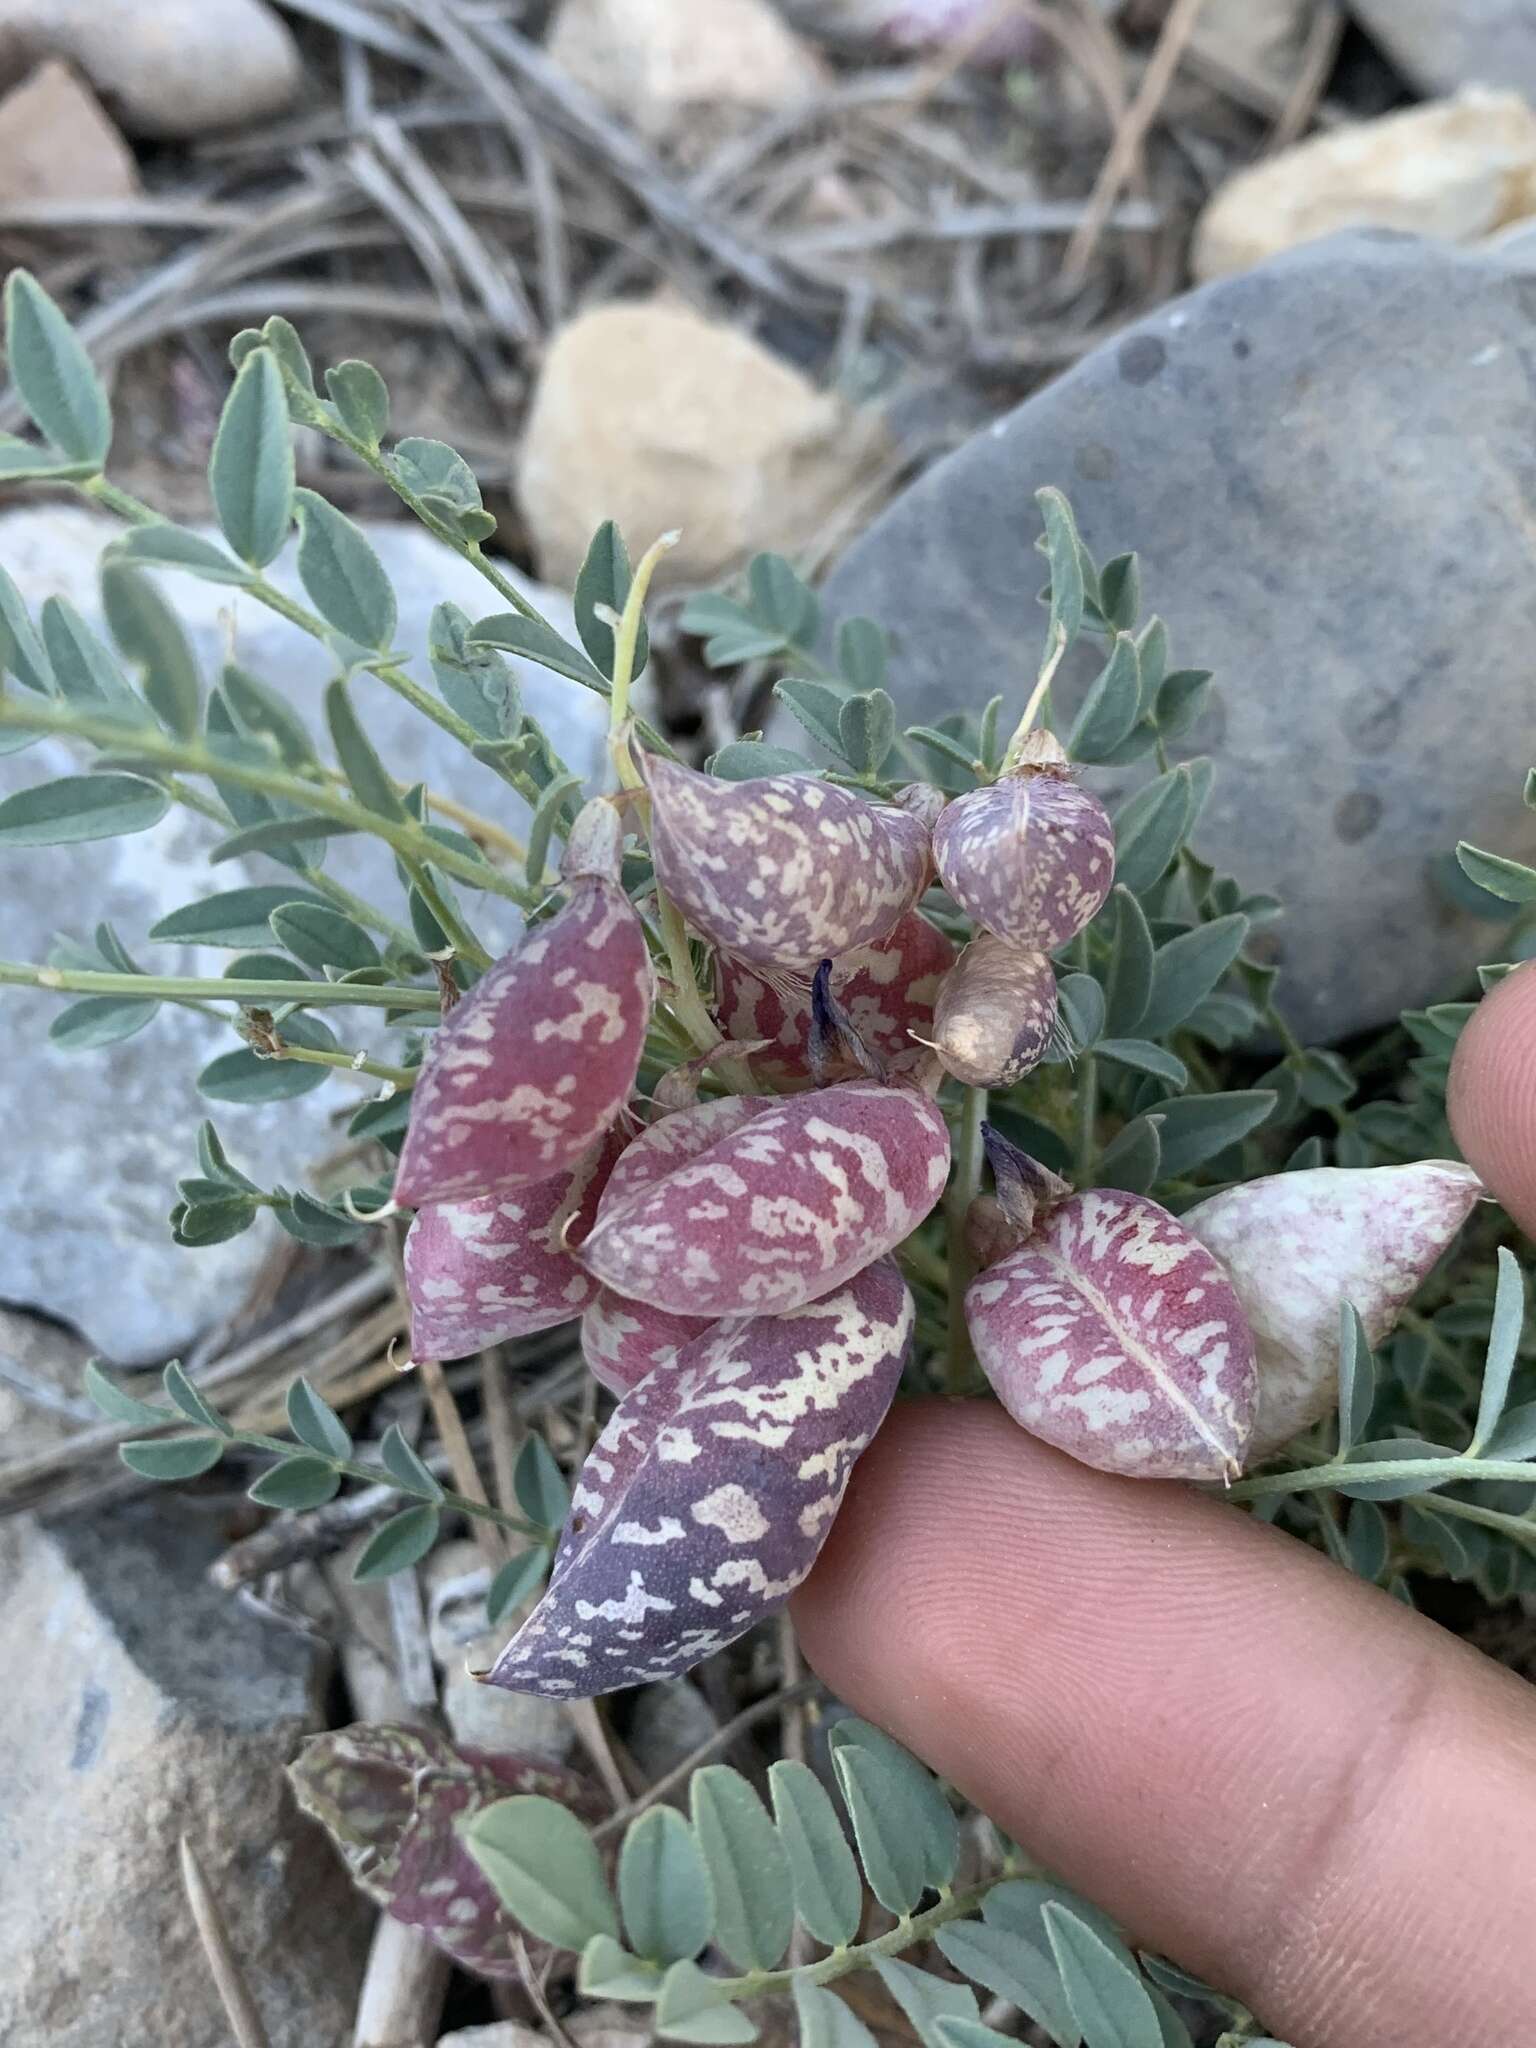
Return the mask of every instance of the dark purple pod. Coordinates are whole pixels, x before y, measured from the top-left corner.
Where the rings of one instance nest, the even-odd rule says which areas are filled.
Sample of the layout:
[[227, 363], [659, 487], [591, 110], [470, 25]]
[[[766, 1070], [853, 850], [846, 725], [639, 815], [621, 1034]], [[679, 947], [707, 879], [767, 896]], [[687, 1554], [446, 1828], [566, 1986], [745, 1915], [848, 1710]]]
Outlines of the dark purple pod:
[[459, 1826], [484, 1808], [515, 1794], [535, 1794], [558, 1800], [587, 1819], [600, 1817], [587, 1782], [571, 1771], [510, 1755], [460, 1749], [427, 1728], [362, 1723], [310, 1738], [287, 1770], [300, 1808], [326, 1829], [358, 1887], [394, 1920], [414, 1928], [470, 1972], [489, 1979], [516, 1979], [529, 1953], [548, 1958], [550, 1949], [525, 1934], [464, 1845]]
[[1024, 1428], [1089, 1466], [1131, 1477], [1215, 1480], [1237, 1476], [1253, 1426], [1259, 1392], [1254, 1338], [1229, 1278], [1212, 1255], [1174, 1216], [1144, 1197], [1102, 1188], [1074, 1195], [1047, 1211], [1026, 1243], [977, 1276], [966, 1293], [965, 1314], [978, 1359], [1004, 1407]]
[[1048, 954], [1029, 951], [983, 930], [969, 943], [941, 985], [934, 1013], [932, 1042], [947, 1072], [967, 1086], [986, 1088], [1010, 1086], [1038, 1064], [1049, 1048], [1057, 1021], [1057, 982]]
[[927, 1216], [944, 1190], [950, 1158], [948, 1127], [933, 1102], [913, 1089], [871, 1082], [846, 1082], [806, 1095], [778, 1099], [637, 1196], [620, 1198], [612, 1188], [579, 1255], [591, 1272], [618, 1293], [678, 1315], [716, 1316], [789, 1312], [841, 1285], [898, 1244]]
[[589, 1233], [606, 1180], [622, 1148], [623, 1138], [616, 1131], [603, 1137], [576, 1166], [540, 1182], [469, 1202], [428, 1204], [419, 1210], [406, 1237], [403, 1268], [411, 1308], [412, 1352], [417, 1359], [457, 1359], [511, 1338], [541, 1331], [580, 1316], [599, 1292], [595, 1281], [575, 1259], [572, 1248]]
[[654, 979], [643, 927], [622, 889], [605, 879], [581, 878], [560, 912], [492, 966], [438, 1028], [416, 1084], [394, 1194], [403, 1207], [462, 1200], [541, 1181], [573, 1167], [618, 1117], [633, 1087], [654, 996]]
[[771, 1614], [807, 1576], [838, 1510], [852, 1466], [885, 1416], [899, 1381], [914, 1326], [912, 1299], [894, 1262], [882, 1260], [825, 1298], [790, 1315], [746, 1318], [723, 1324], [686, 1347], [672, 1367], [649, 1375], [619, 1405], [578, 1476], [548, 1591], [489, 1674], [498, 1687], [556, 1698], [586, 1697], [683, 1673]]
[[1065, 766], [1048, 759], [1045, 766], [1027, 767], [949, 802], [933, 832], [933, 855], [946, 890], [981, 929], [1036, 953], [1050, 953], [1071, 940], [1098, 912], [1112, 888], [1115, 863], [1114, 833], [1102, 804], [1070, 778]]
[[595, 1297], [582, 1316], [581, 1345], [586, 1364], [600, 1384], [621, 1397], [653, 1371], [674, 1365], [684, 1347], [715, 1326], [715, 1319], [674, 1315], [619, 1296], [587, 1276]]
[[926, 818], [899, 807], [880, 804], [811, 776], [779, 775], [729, 783], [650, 754], [641, 761], [652, 799], [650, 841], [658, 881], [691, 924], [719, 948], [757, 966], [809, 973], [822, 961], [885, 937], [922, 896], [932, 868]]

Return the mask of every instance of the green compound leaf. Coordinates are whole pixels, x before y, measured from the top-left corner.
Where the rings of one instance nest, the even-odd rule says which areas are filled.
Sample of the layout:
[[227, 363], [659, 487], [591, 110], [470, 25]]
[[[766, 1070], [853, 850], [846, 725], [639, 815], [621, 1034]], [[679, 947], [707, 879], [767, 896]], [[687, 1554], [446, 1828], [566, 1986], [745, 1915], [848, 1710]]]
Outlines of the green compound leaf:
[[63, 777], [19, 791], [0, 802], [0, 846], [21, 848], [85, 842], [142, 832], [156, 825], [169, 809], [170, 797], [158, 785], [135, 775], [114, 772]]
[[542, 1436], [531, 1432], [519, 1449], [513, 1471], [514, 1492], [519, 1506], [529, 1519], [543, 1528], [559, 1530], [564, 1522], [570, 1506], [570, 1490], [564, 1474]]
[[357, 1584], [376, 1581], [412, 1568], [426, 1557], [437, 1539], [440, 1521], [439, 1509], [423, 1505], [410, 1508], [386, 1521], [365, 1545], [353, 1568], [352, 1577]]
[[56, 304], [28, 271], [12, 270], [5, 287], [5, 341], [10, 376], [31, 420], [64, 456], [98, 471], [105, 462], [112, 439], [111, 413], [106, 393], [85, 349]]
[[341, 1488], [341, 1474], [318, 1457], [296, 1456], [282, 1460], [259, 1478], [248, 1490], [248, 1497], [260, 1505], [292, 1511], [310, 1510], [328, 1503]]
[[1114, 815], [1117, 882], [1139, 896], [1158, 881], [1177, 852], [1189, 828], [1195, 790], [1188, 766], [1182, 765], [1150, 781], [1132, 795]]
[[214, 543], [197, 534], [166, 522], [131, 530], [111, 545], [111, 558], [152, 566], [180, 569], [211, 582], [242, 586], [251, 580], [251, 572]]
[[187, 1436], [175, 1438], [130, 1441], [120, 1446], [119, 1453], [123, 1463], [141, 1476], [158, 1481], [175, 1481], [198, 1476], [212, 1469], [224, 1453], [222, 1440], [215, 1436]]
[[[1008, 1999], [1065, 2048], [1074, 2048], [1079, 2038], [1055, 1962], [1043, 1940], [1038, 1945], [1019, 1931], [985, 1922], [964, 1921], [939, 1929], [934, 1939], [942, 1954], [959, 1972], [994, 1995]], [[951, 2038], [946, 2020], [938, 2021], [937, 2030], [943, 2038]]]
[[818, 1941], [831, 1949], [851, 1942], [858, 1933], [863, 1905], [863, 1887], [858, 1868], [831, 1800], [815, 1773], [807, 1765], [782, 1759], [770, 1766], [769, 1781], [774, 1815], [789, 1862], [796, 1913], [804, 1927]]
[[149, 937], [154, 941], [215, 946], [243, 951], [271, 945], [270, 917], [275, 910], [300, 901], [324, 907], [324, 898], [292, 885], [268, 884], [221, 892], [201, 899], [167, 915], [150, 928]]
[[270, 919], [272, 933], [285, 948], [304, 964], [315, 969], [334, 968], [344, 972], [379, 966], [379, 951], [367, 931], [344, 913], [328, 905], [298, 901], [286, 903], [273, 912]]
[[925, 2048], [944, 2048], [938, 2029], [939, 2021], [947, 2017], [975, 2021], [979, 2019], [978, 2001], [968, 1985], [957, 1984], [893, 1958], [875, 1957], [874, 1966], [884, 1985], [916, 2030]]
[[1048, 631], [1048, 653], [1059, 640], [1070, 646], [1082, 628], [1086, 599], [1083, 544], [1079, 538], [1072, 509], [1064, 494], [1054, 488], [1044, 488], [1035, 493], [1044, 527], [1042, 548], [1050, 567], [1050, 615]]
[[696, 1839], [708, 1871], [716, 1903], [716, 1942], [728, 1958], [741, 1970], [772, 1969], [786, 1950], [793, 1930], [794, 1898], [789, 1860], [775, 1828], [750, 1784], [727, 1765], [707, 1765], [696, 1771], [691, 1781], [691, 1809]]
[[1043, 1920], [1062, 1981], [1086, 2048], [1164, 2048], [1164, 2035], [1152, 1999], [1133, 1964], [1110, 1947], [1097, 1931], [1059, 1902], [1052, 1901], [1043, 1907]]
[[299, 575], [305, 590], [326, 623], [361, 648], [387, 650], [398, 622], [396, 599], [383, 565], [361, 529], [312, 490], [300, 489], [294, 495], [301, 536], [298, 560]]
[[1536, 902], [1536, 870], [1520, 862], [1480, 850], [1466, 842], [1460, 842], [1456, 849], [1456, 859], [1463, 873], [1479, 888], [1501, 901], [1516, 905]]
[[1137, 898], [1126, 888], [1118, 885], [1114, 892], [1114, 942], [1105, 989], [1106, 1002], [1104, 1027], [1110, 1038], [1123, 1039], [1137, 1036], [1151, 998], [1154, 958], [1154, 945], [1147, 919]]
[[407, 815], [403, 801], [354, 711], [345, 683], [336, 679], [326, 689], [326, 717], [339, 762], [353, 793], [366, 808], [387, 819], [400, 820]]
[[431, 1502], [440, 1502], [444, 1496], [444, 1489], [417, 1453], [405, 1439], [397, 1424], [391, 1424], [386, 1431], [380, 1449], [381, 1462], [402, 1489]]
[[281, 372], [271, 352], [262, 347], [245, 358], [223, 408], [210, 459], [209, 482], [219, 526], [234, 553], [255, 570], [267, 566], [283, 548], [293, 516], [295, 470], [287, 401]]
[[796, 1979], [794, 1994], [799, 2027], [800, 2048], [878, 2048], [875, 2035], [836, 1993], [802, 1979]]
[[580, 1952], [599, 1934], [618, 1942], [619, 1920], [599, 1852], [586, 1828], [568, 1809], [541, 1795], [522, 1795], [494, 1803], [477, 1813], [462, 1830], [463, 1841], [508, 1910], [534, 1935], [562, 1949]]
[[[579, 637], [590, 658], [605, 675], [612, 675], [615, 652], [613, 628], [596, 616], [598, 605], [622, 615], [632, 582], [631, 562], [622, 536], [614, 521], [605, 521], [595, 534], [573, 589], [574, 611]], [[649, 660], [648, 633], [642, 617], [635, 647], [633, 674], [642, 674]]]
[[86, 1395], [103, 1414], [113, 1421], [136, 1426], [162, 1424], [170, 1418], [166, 1410], [125, 1392], [93, 1359], [84, 1367], [83, 1384]]
[[55, 1013], [49, 1024], [48, 1035], [50, 1042], [68, 1051], [95, 1050], [128, 1039], [153, 1021], [161, 1007], [157, 1000], [136, 1000], [112, 997], [84, 998]]
[[1091, 763], [1102, 761], [1119, 747], [1137, 723], [1141, 694], [1140, 664], [1136, 643], [1127, 632], [1117, 633], [1108, 661], [1087, 694], [1066, 744], [1072, 758]]
[[163, 1387], [168, 1399], [191, 1421], [227, 1438], [234, 1436], [231, 1427], [190, 1380], [178, 1362], [173, 1361], [164, 1368]]
[[1143, 1038], [1160, 1039], [1177, 1028], [1212, 990], [1235, 961], [1249, 933], [1249, 919], [1234, 913], [1169, 939], [1154, 955], [1152, 989], [1139, 1029]]
[[664, 1976], [655, 2012], [656, 2031], [661, 2038], [713, 2048], [738, 2048], [757, 2039], [757, 2027], [747, 2014], [725, 1997], [715, 1982], [689, 1960], [673, 1963]]
[[620, 1855], [617, 1882], [625, 1929], [632, 1949], [643, 1958], [662, 1964], [696, 1957], [709, 1940], [716, 1910], [710, 1880], [691, 1827], [675, 1809], [659, 1804], [646, 1810], [628, 1829]]
[[352, 1438], [339, 1417], [302, 1375], [290, 1384], [286, 1399], [286, 1410], [289, 1427], [300, 1443], [324, 1457], [335, 1459], [348, 1459], [353, 1454]]
[[1185, 1097], [1158, 1103], [1163, 1178], [1174, 1178], [1186, 1176], [1261, 1126], [1272, 1114], [1279, 1098], [1273, 1090], [1255, 1089]]
[[935, 1888], [951, 1883], [958, 1863], [960, 1842], [958, 1821], [939, 1782], [899, 1744], [874, 1725], [851, 1716], [836, 1724], [830, 1738], [834, 1759], [853, 1746], [877, 1759], [884, 1782], [883, 1797], [908, 1828], [919, 1848], [926, 1885]]
[[884, 1758], [850, 1743], [833, 1749], [833, 1761], [840, 1789], [851, 1818], [861, 1860], [870, 1886], [882, 1905], [900, 1917], [913, 1911], [926, 1888], [925, 1858], [902, 1787]]
[[548, 1570], [552, 1553], [547, 1547], [537, 1546], [515, 1555], [497, 1571], [491, 1580], [486, 1597], [487, 1622], [494, 1628], [524, 1604], [541, 1587]]

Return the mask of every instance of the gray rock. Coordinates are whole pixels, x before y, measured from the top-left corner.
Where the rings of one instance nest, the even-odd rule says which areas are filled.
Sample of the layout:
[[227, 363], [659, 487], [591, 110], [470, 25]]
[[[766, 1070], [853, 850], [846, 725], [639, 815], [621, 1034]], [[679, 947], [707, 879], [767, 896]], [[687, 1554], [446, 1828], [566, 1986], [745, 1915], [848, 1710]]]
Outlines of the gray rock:
[[[0, 1300], [42, 1308], [83, 1328], [101, 1350], [127, 1363], [168, 1355], [237, 1303], [271, 1240], [259, 1227], [219, 1247], [187, 1252], [174, 1246], [165, 1227], [177, 1177], [195, 1170], [195, 1126], [212, 1107], [234, 1157], [265, 1185], [301, 1182], [314, 1159], [333, 1145], [335, 1112], [362, 1094], [345, 1080], [272, 1106], [210, 1105], [196, 1093], [195, 1076], [211, 1057], [237, 1043], [227, 1025], [194, 1012], [166, 1009], [144, 1033], [99, 1052], [64, 1053], [45, 1037], [59, 999], [7, 988], [0, 996], [7, 1031], [8, 1171], [0, 1188]], [[174, 812], [150, 833], [78, 846], [6, 852], [0, 874], [0, 958], [41, 962], [58, 931], [83, 939], [106, 917], [147, 969], [220, 974], [229, 957], [142, 943], [158, 917], [200, 896], [251, 882], [281, 882], [292, 874], [264, 857], [208, 869], [204, 856], [217, 830], [189, 813]], [[283, 691], [323, 731], [319, 697], [331, 670], [321, 645], [229, 589], [177, 575], [162, 582], [190, 630], [207, 673], [215, 673], [231, 634], [241, 664]], [[95, 564], [117, 523], [72, 507], [45, 506], [0, 515], [0, 557], [34, 610], [51, 593], [66, 596], [102, 631]], [[376, 679], [359, 678], [353, 695], [387, 764], [520, 830], [528, 812], [506, 785]], [[475, 614], [503, 607], [476, 572], [415, 526], [379, 524], [367, 530], [398, 591], [400, 639], [424, 682], [427, 619], [437, 601], [453, 599]], [[519, 665], [527, 704], [578, 773], [602, 774], [605, 706], [548, 672]], [[372, 842], [331, 841], [327, 871], [398, 915], [402, 905], [387, 851]], [[0, 760], [0, 796], [74, 767], [63, 745], [50, 742]], [[486, 943], [501, 949], [517, 936], [516, 908], [498, 897], [476, 897], [467, 905]], [[574, 630], [568, 602], [558, 592], [533, 593], [561, 631]], [[356, 1044], [374, 1013], [358, 1011], [340, 1035]], [[273, 579], [298, 593], [292, 562], [284, 559]]]
[[648, 1684], [637, 1696], [625, 1742], [649, 1784], [673, 1769], [717, 1733], [720, 1724], [701, 1691], [685, 1678]]
[[219, 1542], [213, 1520], [184, 1505], [160, 1499], [45, 1528], [27, 1520], [0, 1532], [0, 1612], [7, 1641], [28, 1645], [10, 1674], [0, 1708], [0, 1740], [7, 1760], [5, 1828], [0, 1829], [0, 2039], [21, 2048], [87, 2048], [151, 2038], [165, 2048], [227, 2048], [230, 2031], [186, 1907], [178, 1871], [178, 1838], [188, 1836], [217, 1895], [274, 2048], [337, 2048], [347, 2038], [370, 1915], [323, 1836], [293, 1808], [281, 1767], [317, 1727], [325, 1665], [304, 1635], [276, 1627], [212, 1591], [202, 1575]]
[[1184, 751], [1215, 755], [1216, 789], [1196, 840], [1202, 855], [1288, 905], [1276, 933], [1284, 1008], [1307, 1037], [1333, 1039], [1455, 990], [1492, 942], [1494, 928], [1448, 908], [1427, 869], [1462, 836], [1511, 855], [1536, 849], [1536, 819], [1519, 800], [1533, 746], [1529, 667], [1536, 609], [1528, 536], [1536, 487], [1536, 410], [1530, 368], [1536, 313], [1532, 284], [1490, 258], [1382, 234], [1353, 234], [1312, 245], [1181, 299], [1107, 344], [926, 476], [884, 515], [840, 564], [827, 593], [833, 614], [869, 613], [900, 635], [893, 684], [909, 719], [929, 719], [1001, 689], [1020, 702], [1039, 632], [1036, 488], [1066, 488], [1096, 556], [1140, 550], [1148, 602], [1170, 623], [1177, 660], [1216, 671], [1213, 708]]
[[1536, 95], [1536, 0], [1353, 0], [1352, 11], [1379, 47], [1412, 82], [1428, 93], [1448, 92], [1467, 84], [1494, 85]]

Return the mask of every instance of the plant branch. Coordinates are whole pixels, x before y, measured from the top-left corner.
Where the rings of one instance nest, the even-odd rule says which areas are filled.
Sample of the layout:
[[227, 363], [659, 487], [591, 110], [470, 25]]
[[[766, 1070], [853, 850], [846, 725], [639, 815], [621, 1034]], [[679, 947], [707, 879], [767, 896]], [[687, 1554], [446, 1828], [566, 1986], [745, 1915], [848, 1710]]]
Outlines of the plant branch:
[[345, 1006], [414, 1010], [437, 1015], [441, 1009], [439, 993], [409, 986], [384, 986], [292, 980], [248, 980], [135, 975], [102, 971], [66, 969], [0, 960], [0, 986], [27, 986], [62, 994], [123, 997], [131, 1000], [224, 1001], [247, 1007], [252, 1005]]
[[1436, 1489], [1448, 1484], [1509, 1481], [1536, 1486], [1536, 1466], [1529, 1462], [1492, 1459], [1462, 1454], [1438, 1458], [1408, 1458], [1367, 1462], [1344, 1460], [1240, 1481], [1223, 1490], [1226, 1498], [1237, 1501], [1366, 1483], [1423, 1480]]
[[937, 1904], [920, 1914], [903, 1916], [891, 1930], [869, 1941], [838, 1949], [814, 1964], [781, 1970], [747, 1972], [738, 1977], [711, 1979], [712, 1984], [726, 1999], [735, 2000], [792, 1988], [798, 1982], [822, 1985], [869, 1966], [876, 1958], [894, 1956], [925, 1941], [941, 1927], [970, 1915], [990, 1892], [1016, 1874], [1005, 1870], [962, 1890], [941, 1895]]

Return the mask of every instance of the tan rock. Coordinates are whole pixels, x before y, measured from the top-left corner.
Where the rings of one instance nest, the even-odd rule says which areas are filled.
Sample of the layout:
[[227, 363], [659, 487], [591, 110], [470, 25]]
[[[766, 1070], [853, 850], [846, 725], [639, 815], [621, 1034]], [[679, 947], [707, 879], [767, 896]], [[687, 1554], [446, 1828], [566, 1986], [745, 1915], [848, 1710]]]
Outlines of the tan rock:
[[94, 95], [63, 62], [49, 60], [0, 100], [0, 199], [6, 201], [106, 199], [132, 196], [140, 190], [135, 158]]
[[1519, 95], [1476, 91], [1317, 136], [1241, 172], [1216, 193], [1198, 223], [1192, 260], [1197, 276], [1206, 280], [1248, 268], [1283, 250], [1350, 227], [1385, 227], [1449, 242], [1470, 242], [1536, 211], [1536, 113]]
[[886, 446], [885, 431], [873, 415], [853, 413], [744, 333], [674, 303], [619, 303], [580, 316], [556, 336], [545, 359], [527, 422], [518, 475], [518, 494], [544, 576], [574, 579], [596, 527], [612, 517], [636, 555], [666, 530], [681, 529], [682, 543], [662, 563], [665, 580], [690, 585], [713, 580], [759, 549], [797, 553], [861, 480]]
[[766, 112], [816, 95], [829, 81], [821, 60], [797, 37], [766, 0], [564, 0], [549, 36], [549, 53], [566, 72], [656, 143], [686, 139], [686, 131], [702, 123], [712, 131], [732, 112]]
[[0, 75], [9, 80], [40, 59], [59, 56], [75, 64], [112, 108], [125, 130], [134, 135], [188, 137], [281, 111], [296, 97], [303, 75], [298, 49], [283, 23], [262, 0], [0, 0]]

